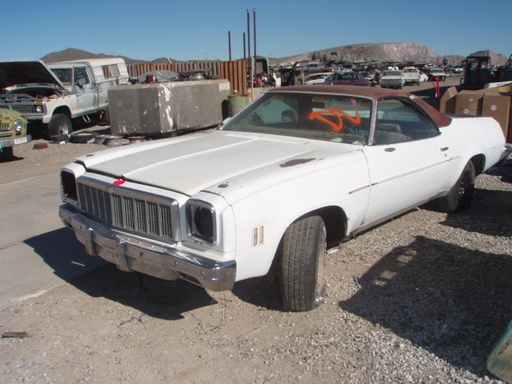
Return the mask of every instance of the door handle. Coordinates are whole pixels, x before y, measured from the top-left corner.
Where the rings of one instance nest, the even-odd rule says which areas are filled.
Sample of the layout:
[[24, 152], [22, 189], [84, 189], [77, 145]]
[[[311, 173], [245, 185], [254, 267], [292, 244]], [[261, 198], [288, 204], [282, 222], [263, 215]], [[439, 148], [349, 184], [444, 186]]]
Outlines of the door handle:
[[385, 148], [386, 153], [387, 152], [391, 152], [395, 151], [395, 148], [393, 147], [389, 147]]
[[440, 148], [441, 152], [444, 152], [449, 150], [449, 147], [444, 147]]

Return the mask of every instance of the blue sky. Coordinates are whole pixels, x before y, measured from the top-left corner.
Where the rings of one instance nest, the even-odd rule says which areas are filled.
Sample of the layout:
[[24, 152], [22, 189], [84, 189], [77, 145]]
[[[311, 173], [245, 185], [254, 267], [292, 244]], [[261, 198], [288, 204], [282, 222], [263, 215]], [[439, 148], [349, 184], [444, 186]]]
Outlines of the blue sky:
[[0, 0], [3, 28], [0, 58], [21, 58], [38, 59], [50, 53], [75, 48], [91, 52], [125, 56], [132, 59], [149, 60], [166, 57], [178, 60], [229, 60], [228, 30], [230, 31], [232, 59], [243, 58], [243, 33], [247, 34], [247, 9], [250, 14], [251, 53], [254, 53], [253, 9], [256, 9], [256, 47], [258, 56], [282, 57], [351, 44], [365, 43], [412, 42], [432, 48], [440, 55], [468, 55], [476, 51], [486, 49], [509, 56], [512, 51], [512, 0], [408, 0], [354, 1], [336, 0], [327, 1], [299, 0], [192, 0], [184, 1], [162, 0], [50, 0], [45, 2], [32, 0]]

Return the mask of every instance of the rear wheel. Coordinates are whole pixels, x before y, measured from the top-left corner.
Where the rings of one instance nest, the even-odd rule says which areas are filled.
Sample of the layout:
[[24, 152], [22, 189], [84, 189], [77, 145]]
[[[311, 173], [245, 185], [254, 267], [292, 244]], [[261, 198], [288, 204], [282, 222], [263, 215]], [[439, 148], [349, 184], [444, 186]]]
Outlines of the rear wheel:
[[72, 131], [72, 123], [70, 118], [65, 114], [58, 113], [58, 114], [53, 115], [48, 125], [48, 136], [60, 135], [64, 134], [65, 135], [69, 135]]
[[324, 222], [320, 216], [310, 216], [291, 224], [284, 235], [280, 255], [280, 283], [283, 306], [285, 310], [297, 312], [312, 310], [324, 301], [325, 285], [323, 273], [326, 249], [326, 231]]
[[461, 212], [470, 208], [471, 206], [475, 183], [475, 170], [472, 162], [470, 160], [466, 165], [458, 180], [447, 195], [442, 197], [438, 201], [440, 210], [449, 213]]

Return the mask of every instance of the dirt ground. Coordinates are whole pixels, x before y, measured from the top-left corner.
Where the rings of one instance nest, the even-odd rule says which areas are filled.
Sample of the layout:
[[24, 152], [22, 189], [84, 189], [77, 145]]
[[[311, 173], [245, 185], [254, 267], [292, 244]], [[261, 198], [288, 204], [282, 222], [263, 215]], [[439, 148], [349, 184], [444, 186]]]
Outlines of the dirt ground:
[[[0, 382], [5, 383], [215, 383], [220, 382], [243, 383], [450, 383], [501, 382], [486, 370], [484, 361], [512, 318], [512, 225], [512, 182], [499, 168], [479, 177], [472, 209], [462, 214], [448, 215], [425, 209], [417, 209], [341, 245], [328, 254], [326, 273], [329, 286], [327, 302], [310, 313], [289, 313], [281, 310], [278, 285], [270, 278], [260, 278], [238, 283], [232, 291], [220, 293], [210, 292], [183, 282], [166, 282], [119, 271], [111, 264], [61, 285], [37, 297], [0, 309], [0, 333], [23, 332], [20, 337], [1, 337], [0, 342]], [[47, 149], [34, 149], [32, 143], [14, 151], [20, 160], [0, 164], [2, 183], [54, 172], [78, 155], [106, 148], [98, 144], [49, 144]]]

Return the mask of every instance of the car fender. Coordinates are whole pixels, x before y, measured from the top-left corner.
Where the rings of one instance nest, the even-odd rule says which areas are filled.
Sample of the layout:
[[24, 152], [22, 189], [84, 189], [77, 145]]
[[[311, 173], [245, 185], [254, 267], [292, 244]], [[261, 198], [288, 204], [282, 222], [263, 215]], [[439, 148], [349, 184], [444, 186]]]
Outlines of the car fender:
[[[292, 223], [300, 218], [325, 209], [344, 213], [347, 218], [347, 223], [335, 223], [343, 228], [344, 237], [362, 224], [367, 209], [370, 189], [367, 163], [362, 153], [359, 151], [351, 155], [354, 160], [349, 165], [339, 166], [328, 160], [319, 160], [297, 167], [297, 175], [259, 190], [241, 199], [236, 200], [230, 195], [227, 200], [232, 207], [237, 232], [236, 245], [237, 281], [251, 277], [262, 276], [268, 273], [281, 240], [286, 230]], [[339, 174], [338, 178], [332, 179], [333, 174]]]

